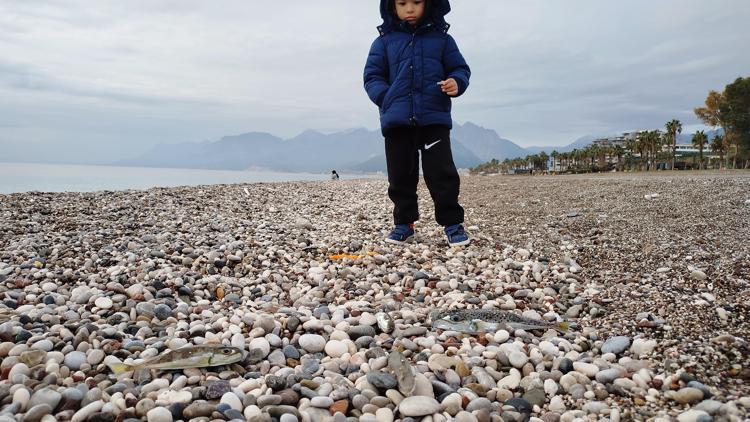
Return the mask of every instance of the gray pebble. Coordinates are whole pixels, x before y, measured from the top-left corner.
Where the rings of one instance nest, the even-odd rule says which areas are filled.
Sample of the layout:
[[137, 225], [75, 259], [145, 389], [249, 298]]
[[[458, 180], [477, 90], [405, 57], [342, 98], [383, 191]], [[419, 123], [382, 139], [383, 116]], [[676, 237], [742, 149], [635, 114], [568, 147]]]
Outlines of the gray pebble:
[[154, 315], [158, 320], [163, 321], [170, 317], [172, 313], [172, 310], [168, 305], [164, 304], [157, 304], [154, 310]]
[[617, 336], [608, 339], [602, 346], [601, 349], [602, 354], [611, 353], [618, 355], [622, 353], [630, 347], [631, 341], [630, 337], [624, 336]]
[[29, 409], [24, 416], [23, 421], [26, 422], [38, 422], [43, 417], [52, 413], [53, 409], [49, 404], [42, 403], [34, 406]]
[[380, 389], [386, 390], [395, 388], [397, 385], [397, 381], [395, 377], [391, 374], [379, 371], [372, 371], [367, 374], [367, 380], [374, 386]]

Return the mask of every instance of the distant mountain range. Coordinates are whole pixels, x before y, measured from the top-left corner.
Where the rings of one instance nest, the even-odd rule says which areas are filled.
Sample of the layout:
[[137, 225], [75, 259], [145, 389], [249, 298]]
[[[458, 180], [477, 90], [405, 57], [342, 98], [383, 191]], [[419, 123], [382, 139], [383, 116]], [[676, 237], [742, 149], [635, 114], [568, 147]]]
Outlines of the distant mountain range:
[[[310, 130], [287, 140], [262, 132], [251, 132], [235, 136], [227, 136], [215, 142], [160, 144], [144, 154], [132, 159], [121, 160], [113, 164], [119, 165], [153, 167], [241, 170], [248, 169], [262, 169], [289, 172], [328, 172], [332, 169], [357, 172], [374, 172], [386, 170], [383, 140], [380, 130], [355, 129], [328, 134]], [[451, 135], [454, 161], [459, 168], [472, 167], [495, 158], [526, 156], [528, 151], [509, 140], [501, 138], [495, 131], [483, 128], [472, 123], [456, 124]]]
[[[348, 172], [385, 172], [386, 168], [382, 135], [379, 130], [369, 130], [362, 128], [326, 134], [311, 130], [306, 131], [291, 139], [283, 139], [264, 132], [251, 132], [234, 136], [227, 136], [215, 142], [161, 144], [139, 157], [119, 161], [112, 164], [129, 166], [236, 170], [257, 169], [288, 172], [329, 172], [333, 169]], [[496, 158], [501, 161], [507, 158], [523, 157], [543, 151], [549, 153], [553, 151], [564, 152], [585, 147], [601, 136], [585, 136], [568, 145], [557, 147], [534, 147], [524, 148], [507, 139], [501, 138], [495, 131], [468, 122], [462, 125], [455, 123], [451, 136], [454, 161], [459, 168], [469, 168]], [[690, 143], [691, 134], [682, 134], [679, 143]], [[709, 139], [713, 139], [714, 131], [708, 131]]]

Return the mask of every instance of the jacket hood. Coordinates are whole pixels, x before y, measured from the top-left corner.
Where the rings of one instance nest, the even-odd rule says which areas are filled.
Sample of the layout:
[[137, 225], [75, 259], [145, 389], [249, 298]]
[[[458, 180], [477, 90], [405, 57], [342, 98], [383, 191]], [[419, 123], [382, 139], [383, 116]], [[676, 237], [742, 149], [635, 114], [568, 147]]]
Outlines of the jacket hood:
[[[445, 22], [445, 17], [451, 10], [449, 0], [426, 0], [428, 3], [428, 8], [425, 16], [420, 24], [433, 23], [440, 31], [447, 32], [450, 25]], [[390, 6], [396, 0], [380, 0], [380, 12], [384, 23], [377, 28], [382, 35], [397, 28], [401, 23], [391, 10]]]

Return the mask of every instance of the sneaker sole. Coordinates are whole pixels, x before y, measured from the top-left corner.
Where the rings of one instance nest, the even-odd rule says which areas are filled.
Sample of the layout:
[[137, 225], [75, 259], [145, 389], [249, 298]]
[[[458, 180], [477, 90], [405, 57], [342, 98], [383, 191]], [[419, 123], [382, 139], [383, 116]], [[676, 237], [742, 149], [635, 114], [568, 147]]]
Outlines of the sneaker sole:
[[412, 243], [414, 240], [414, 236], [411, 236], [409, 237], [403, 241], [400, 241], [388, 238], [385, 239], [386, 243], [389, 243], [397, 245], [402, 245], [408, 243]]
[[462, 246], [468, 245], [470, 243], [470, 239], [467, 239], [467, 240], [459, 242], [451, 243], [449, 243], [449, 246], [453, 247]]

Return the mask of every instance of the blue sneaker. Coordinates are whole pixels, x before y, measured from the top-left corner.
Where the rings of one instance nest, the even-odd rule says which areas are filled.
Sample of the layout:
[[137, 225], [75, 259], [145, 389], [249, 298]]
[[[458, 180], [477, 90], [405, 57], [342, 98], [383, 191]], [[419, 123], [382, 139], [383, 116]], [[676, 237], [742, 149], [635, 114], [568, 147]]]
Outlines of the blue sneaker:
[[396, 244], [400, 245], [414, 240], [414, 235], [415, 233], [413, 224], [397, 224], [392, 231], [385, 240], [389, 243]]
[[446, 226], [444, 230], [445, 234], [446, 234], [449, 246], [455, 247], [456, 246], [462, 246], [470, 244], [470, 239], [468, 235], [461, 224], [454, 224], [456, 225]]

